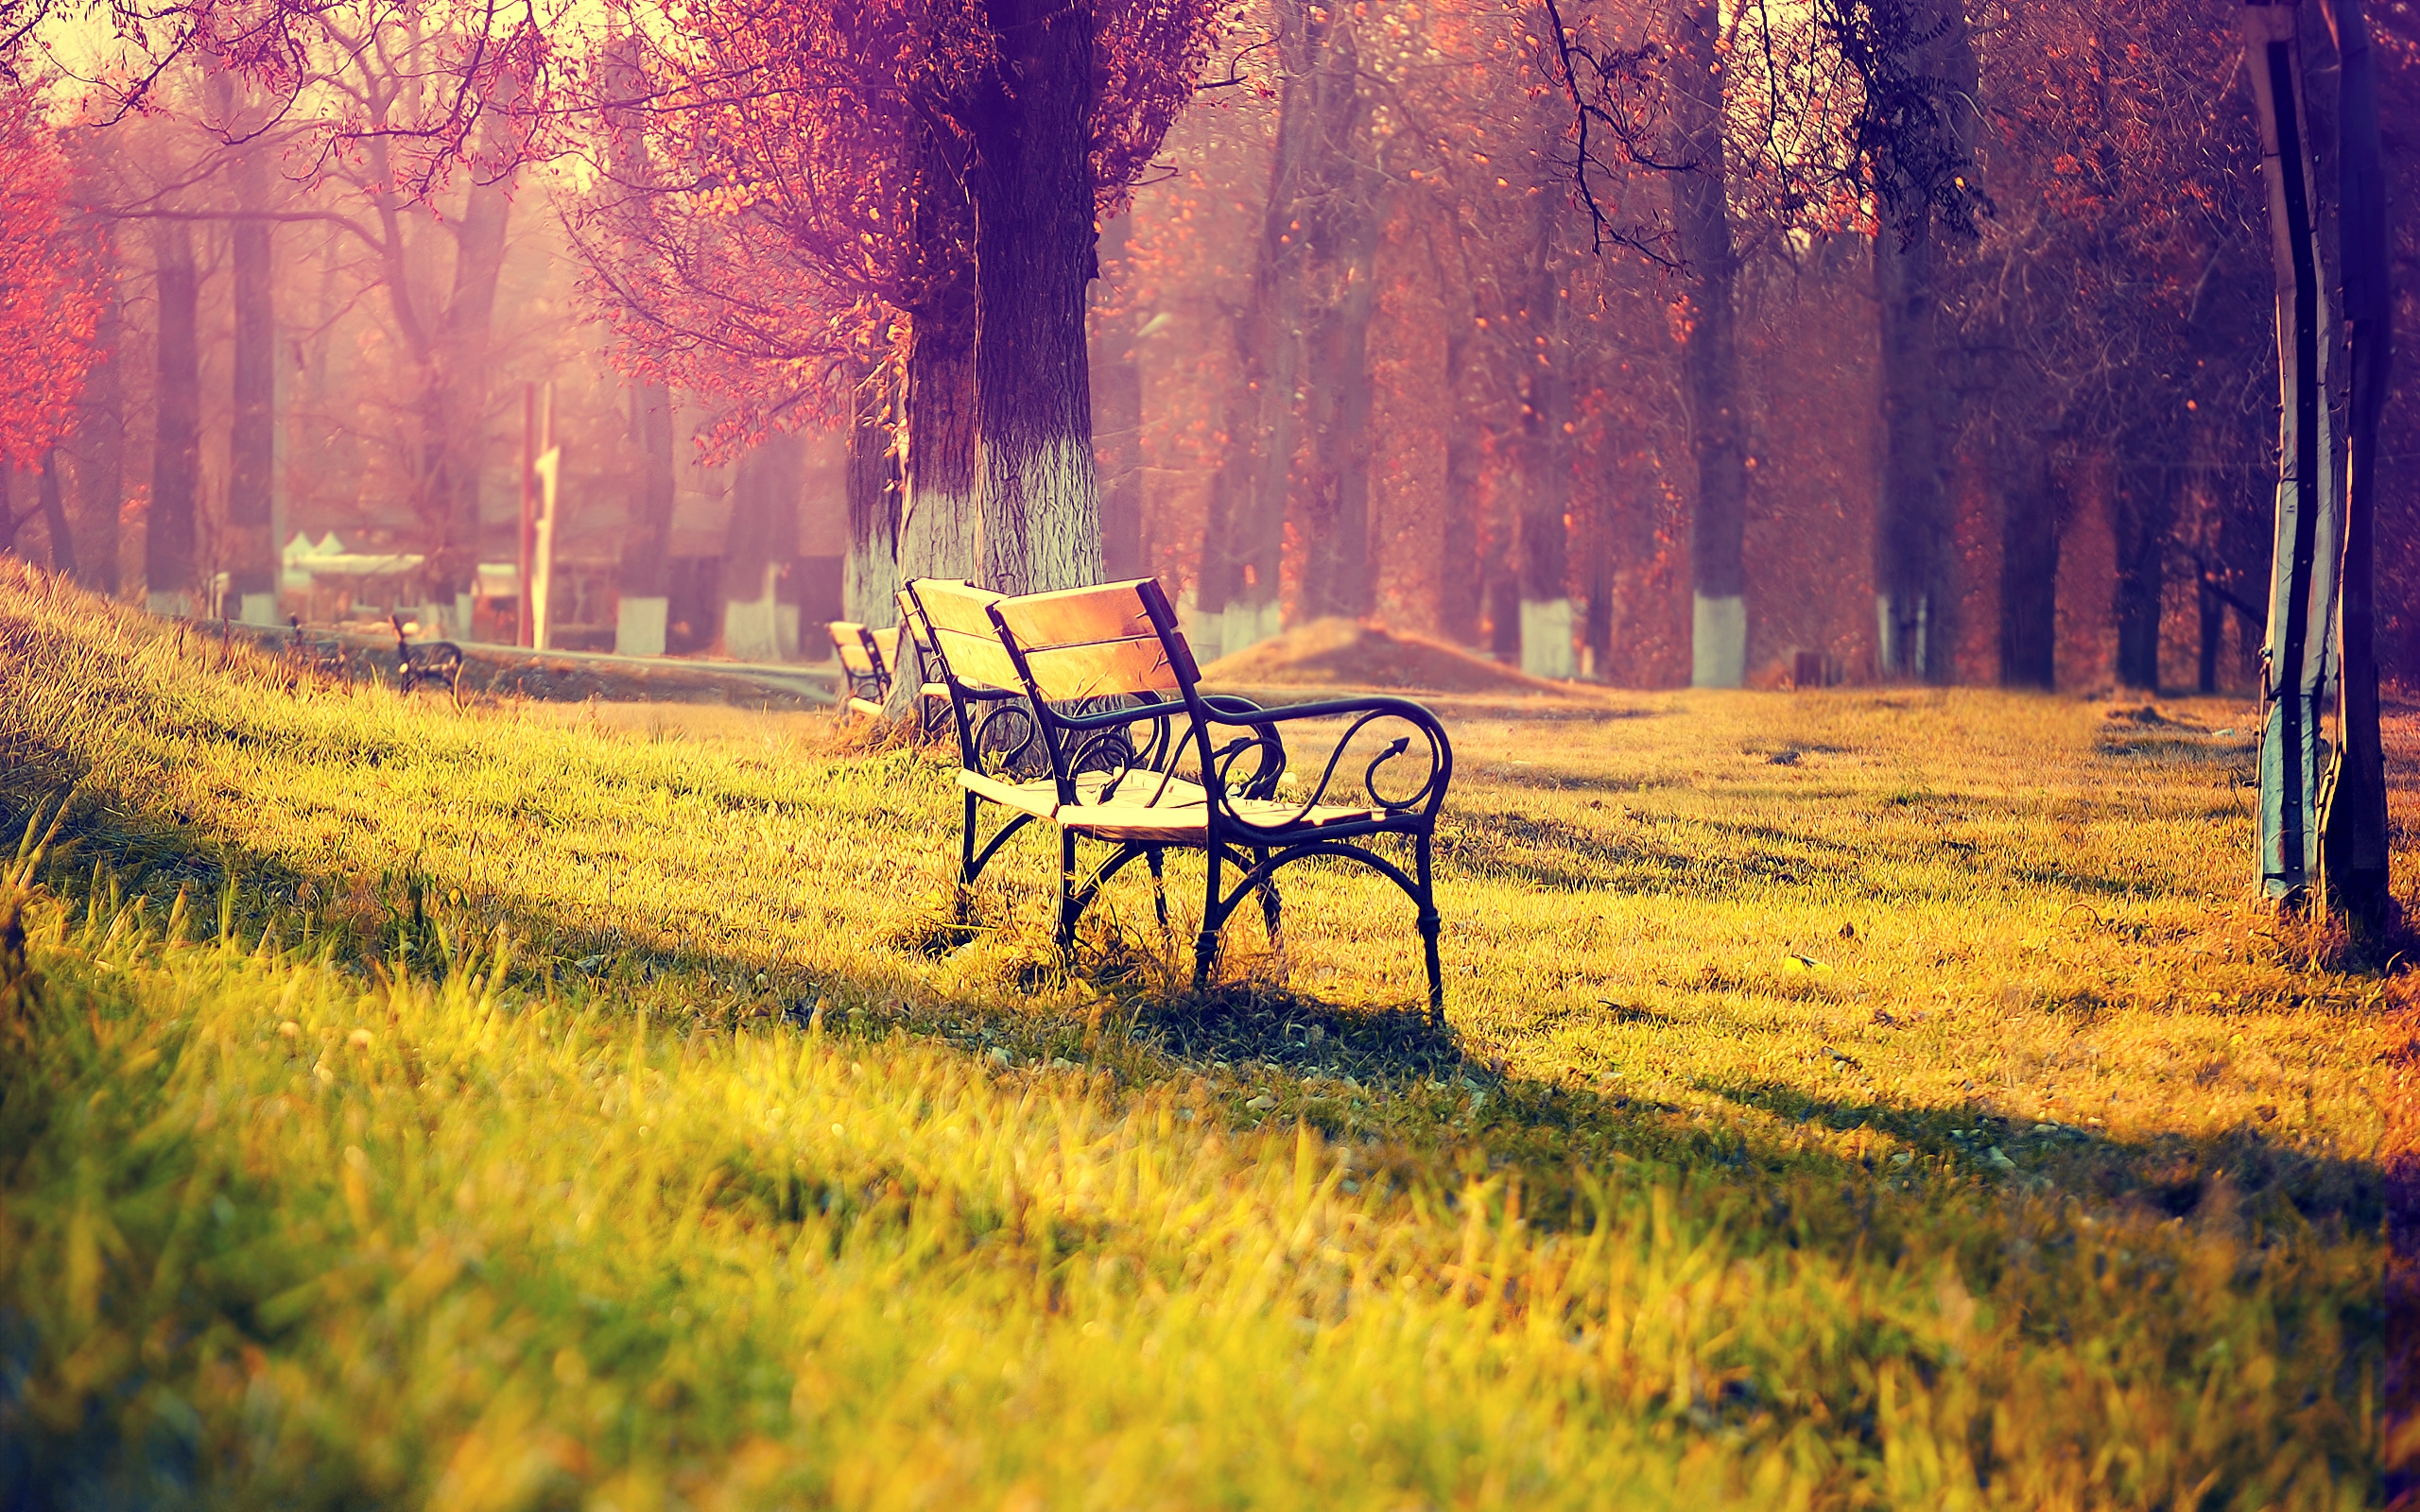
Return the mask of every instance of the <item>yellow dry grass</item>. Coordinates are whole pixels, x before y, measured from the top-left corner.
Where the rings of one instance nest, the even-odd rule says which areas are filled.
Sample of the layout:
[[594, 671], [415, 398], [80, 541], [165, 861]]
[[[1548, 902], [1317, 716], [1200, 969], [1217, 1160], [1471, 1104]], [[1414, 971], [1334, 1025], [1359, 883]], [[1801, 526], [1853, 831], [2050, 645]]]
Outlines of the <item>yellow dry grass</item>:
[[2389, 980], [2352, 971], [2248, 898], [2247, 710], [2171, 704], [2150, 725], [2069, 700], [1971, 692], [1677, 695], [1453, 709], [1459, 767], [1443, 850], [1450, 1042], [1399, 1016], [1420, 990], [1409, 907], [1366, 875], [1288, 872], [1284, 955], [1239, 921], [1220, 989], [1193, 996], [1136, 880], [1120, 879], [1070, 973], [1047, 951], [1048, 846], [1014, 844], [970, 937], [943, 911], [957, 807], [945, 763], [780, 725], [709, 730], [411, 704], [113, 612], [17, 569], [0, 583], [0, 792], [19, 824], [65, 802], [56, 836], [19, 868], [30, 969], [0, 977], [0, 1426], [10, 1481], [107, 1503], [510, 1506], [2339, 1506], [2370, 1502], [2379, 1449], [2377, 1072]]

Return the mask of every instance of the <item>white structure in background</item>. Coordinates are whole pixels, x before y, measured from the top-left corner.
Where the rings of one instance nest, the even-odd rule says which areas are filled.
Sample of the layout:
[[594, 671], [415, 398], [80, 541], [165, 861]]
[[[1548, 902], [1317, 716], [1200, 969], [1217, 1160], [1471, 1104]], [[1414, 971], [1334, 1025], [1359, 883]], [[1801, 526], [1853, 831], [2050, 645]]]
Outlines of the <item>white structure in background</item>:
[[618, 655], [660, 657], [666, 654], [669, 607], [669, 598], [661, 596], [640, 597], [624, 596], [617, 599], [614, 648]]
[[780, 610], [790, 610], [789, 644], [796, 646], [796, 608], [777, 603], [778, 565], [767, 562], [761, 569], [761, 593], [753, 599], [727, 599], [723, 626], [725, 654], [740, 662], [772, 662], [784, 659], [784, 647]]
[[1521, 670], [1529, 676], [1567, 681], [1577, 675], [1573, 641], [1574, 610], [1572, 600], [1565, 596], [1547, 601], [1524, 600], [1521, 605]]
[[1737, 688], [1744, 683], [1745, 620], [1744, 598], [1738, 595], [1712, 598], [1700, 594], [1693, 595], [1692, 638], [1692, 686], [1705, 688]]

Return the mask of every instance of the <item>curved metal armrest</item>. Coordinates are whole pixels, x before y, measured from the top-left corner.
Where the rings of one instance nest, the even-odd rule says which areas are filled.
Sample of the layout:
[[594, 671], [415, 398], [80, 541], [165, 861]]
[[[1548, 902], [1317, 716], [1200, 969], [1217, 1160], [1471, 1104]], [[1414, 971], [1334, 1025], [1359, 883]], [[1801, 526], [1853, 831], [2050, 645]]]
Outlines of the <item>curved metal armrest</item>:
[[[1452, 772], [1452, 747], [1443, 725], [1429, 710], [1411, 700], [1380, 696], [1327, 700], [1233, 714], [1213, 706], [1208, 712], [1211, 724], [1253, 728], [1255, 739], [1234, 741], [1212, 751], [1221, 769], [1265, 739], [1275, 741], [1275, 725], [1317, 719], [1350, 720], [1326, 759], [1317, 781], [1293, 816], [1271, 825], [1230, 817], [1251, 829], [1281, 829], [1306, 816], [1324, 799], [1349, 747], [1366, 726], [1392, 718], [1409, 725], [1427, 747], [1428, 769], [1419, 783], [1402, 797], [1389, 797], [1380, 790], [1380, 768], [1413, 748], [1413, 734], [1396, 735], [1363, 769], [1361, 787], [1373, 804], [1391, 817], [1421, 813], [1433, 816], [1442, 804]], [[1282, 746], [1274, 768], [1265, 763], [1248, 797], [1269, 797], [1284, 765]], [[1206, 785], [1224, 788], [1224, 782]]]

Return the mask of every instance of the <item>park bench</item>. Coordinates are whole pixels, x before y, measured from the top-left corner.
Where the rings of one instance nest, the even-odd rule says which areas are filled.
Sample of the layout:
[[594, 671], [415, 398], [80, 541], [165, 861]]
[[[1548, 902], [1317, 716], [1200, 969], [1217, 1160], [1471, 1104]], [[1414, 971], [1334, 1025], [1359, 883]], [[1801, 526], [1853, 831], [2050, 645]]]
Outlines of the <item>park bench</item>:
[[[1198, 667], [1157, 580], [1146, 580], [1011, 598], [925, 580], [909, 586], [932, 635], [958, 715], [966, 812], [960, 880], [969, 883], [1008, 836], [1030, 823], [1048, 822], [1061, 836], [1060, 947], [1072, 950], [1077, 921], [1104, 884], [1139, 856], [1150, 868], [1160, 919], [1167, 924], [1162, 855], [1169, 849], [1201, 851], [1207, 867], [1202, 918], [1196, 942], [1196, 986], [1208, 982], [1225, 921], [1254, 892], [1273, 940], [1281, 928], [1276, 873], [1295, 861], [1328, 856], [1375, 868], [1413, 902], [1424, 947], [1431, 1015], [1443, 1018], [1443, 994], [1432, 868], [1434, 829], [1451, 776], [1451, 745], [1436, 717], [1409, 699], [1356, 696], [1271, 709], [1200, 690]], [[1342, 724], [1307, 791], [1290, 795], [1284, 730], [1315, 722]], [[1011, 816], [985, 847], [976, 847], [977, 807], [989, 801]], [[1079, 842], [1091, 840], [1113, 848], [1089, 875], [1078, 879]], [[1371, 847], [1384, 836], [1398, 836], [1411, 850], [1409, 869]], [[1345, 765], [1356, 745], [1367, 759], [1355, 782]], [[1412, 757], [1400, 777], [1392, 764]]]
[[835, 621], [826, 626], [848, 689], [848, 707], [853, 711], [879, 718], [888, 698], [900, 639], [898, 627], [872, 628], [858, 622]]
[[396, 638], [396, 674], [400, 692], [407, 696], [421, 688], [442, 688], [449, 697], [459, 702], [459, 680], [465, 656], [456, 643], [441, 640], [413, 645], [408, 635], [417, 626], [408, 626], [399, 611], [389, 615]]

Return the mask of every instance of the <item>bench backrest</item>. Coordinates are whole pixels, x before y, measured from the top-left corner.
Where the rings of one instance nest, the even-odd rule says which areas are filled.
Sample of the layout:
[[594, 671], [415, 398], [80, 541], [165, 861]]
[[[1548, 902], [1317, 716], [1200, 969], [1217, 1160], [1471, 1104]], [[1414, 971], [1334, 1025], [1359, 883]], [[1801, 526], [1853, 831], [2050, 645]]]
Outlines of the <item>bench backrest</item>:
[[917, 579], [905, 590], [928, 638], [927, 648], [935, 654], [944, 681], [953, 685], [953, 692], [1022, 693], [1023, 683], [988, 615], [989, 606], [1001, 596], [964, 583], [934, 579]]
[[880, 679], [886, 675], [886, 663], [876, 644], [865, 626], [856, 622], [836, 621], [827, 626], [837, 657], [844, 672], [853, 679], [867, 678]]
[[1119, 696], [1181, 696], [1199, 677], [1182, 634], [1154, 622], [1152, 600], [1163, 596], [1156, 579], [1147, 579], [994, 600], [988, 606], [989, 615], [1032, 696], [1047, 704]]

